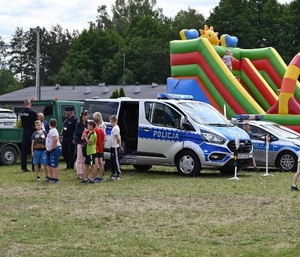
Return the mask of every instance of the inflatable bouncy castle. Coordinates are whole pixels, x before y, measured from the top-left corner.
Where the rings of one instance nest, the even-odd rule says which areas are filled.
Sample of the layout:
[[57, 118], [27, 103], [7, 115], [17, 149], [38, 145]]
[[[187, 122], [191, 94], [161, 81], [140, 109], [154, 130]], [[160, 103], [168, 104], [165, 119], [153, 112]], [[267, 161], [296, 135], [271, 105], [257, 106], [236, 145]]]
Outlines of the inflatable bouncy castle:
[[[168, 93], [185, 94], [192, 94], [195, 99], [206, 102], [212, 105], [229, 118], [233, 117], [237, 114], [260, 114], [264, 120], [273, 121], [287, 126], [297, 131], [300, 131], [300, 87], [298, 82], [298, 78], [300, 71], [300, 53], [294, 57], [288, 67], [275, 49], [271, 47], [255, 49], [245, 49], [237, 48], [238, 38], [227, 34], [223, 35], [219, 38], [213, 27], [205, 26], [203, 30], [185, 30], [180, 31], [181, 40], [175, 40], [170, 42], [170, 54], [171, 76], [167, 81]], [[234, 57], [232, 65], [232, 71], [229, 70], [222, 59], [225, 53], [228, 49]]]

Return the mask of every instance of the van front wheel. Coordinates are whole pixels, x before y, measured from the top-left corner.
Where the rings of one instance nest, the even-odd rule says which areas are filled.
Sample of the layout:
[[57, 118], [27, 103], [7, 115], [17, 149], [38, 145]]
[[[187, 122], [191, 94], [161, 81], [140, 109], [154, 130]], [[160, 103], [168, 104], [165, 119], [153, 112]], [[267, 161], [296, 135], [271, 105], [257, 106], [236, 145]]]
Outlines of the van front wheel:
[[194, 176], [199, 174], [200, 172], [201, 166], [200, 161], [197, 155], [192, 151], [187, 150], [180, 153], [179, 154], [176, 159], [176, 164], [177, 170], [181, 175], [186, 176]]

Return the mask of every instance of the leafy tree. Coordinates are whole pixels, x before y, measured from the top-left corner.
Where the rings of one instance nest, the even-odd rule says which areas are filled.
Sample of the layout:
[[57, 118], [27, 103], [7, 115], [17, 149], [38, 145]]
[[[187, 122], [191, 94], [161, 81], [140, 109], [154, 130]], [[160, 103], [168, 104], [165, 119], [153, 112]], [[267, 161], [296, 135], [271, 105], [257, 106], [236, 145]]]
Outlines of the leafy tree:
[[117, 89], [113, 91], [111, 97], [110, 95], [110, 99], [116, 99], [120, 97], [124, 97], [126, 96], [124, 90], [122, 86], [119, 90], [119, 92]]
[[190, 8], [187, 9], [189, 10], [182, 10], [177, 13], [172, 23], [172, 31], [174, 32], [174, 36], [173, 39], [180, 39], [179, 32], [183, 29], [198, 29], [196, 30], [203, 29], [203, 28], [205, 24], [205, 19], [203, 15], [199, 13], [194, 9]]
[[213, 25], [216, 32], [219, 32], [219, 35], [226, 34], [233, 36], [237, 36], [239, 41], [238, 42], [238, 46], [242, 48], [251, 48], [255, 47], [256, 39], [256, 29], [251, 25], [250, 18], [253, 13], [249, 7], [248, 0], [220, 0], [219, 6], [215, 7], [209, 17], [207, 21], [209, 26]]
[[25, 86], [34, 86], [36, 79], [36, 68], [37, 32], [39, 29], [40, 41], [40, 75], [41, 85], [48, 85], [50, 81], [50, 77], [58, 73], [65, 58], [66, 58], [70, 43], [76, 35], [75, 31], [71, 35], [68, 31], [64, 32], [60, 25], [55, 26], [57, 27], [52, 27], [52, 29], [49, 33], [45, 28], [32, 28], [28, 31], [24, 32], [22, 28], [17, 28], [10, 43], [10, 55], [9, 66], [11, 71], [20, 78], [21, 83]]
[[122, 86], [119, 91], [119, 97], [125, 97], [126, 95], [125, 96], [125, 92]]
[[0, 91], [0, 95], [18, 90], [22, 88], [22, 86], [13, 76], [9, 70], [2, 69], [1, 71], [0, 69], [0, 86], [1, 84]]
[[7, 48], [8, 48], [7, 44], [3, 41], [2, 40], [0, 36], [0, 69], [4, 69], [7, 65], [7, 59], [6, 61], [7, 55]]
[[[91, 82], [104, 81], [101, 74], [102, 74], [104, 68], [110, 60], [114, 58], [115, 54], [123, 44], [123, 40], [115, 31], [111, 30], [94, 29], [84, 30], [81, 35], [72, 42], [68, 56], [65, 61], [63, 68], [66, 66], [69, 66], [69, 68], [64, 70], [69, 71], [73, 74], [79, 70], [84, 70], [88, 71], [93, 79], [93, 81]], [[75, 83], [79, 83], [76, 80]]]
[[92, 24], [94, 23], [90, 22], [91, 27], [93, 27], [97, 29], [104, 29], [102, 30], [109, 29], [113, 29], [113, 23], [110, 16], [109, 17], [108, 13], [106, 9], [107, 7], [106, 5], [102, 5], [97, 8], [98, 16], [97, 14], [96, 24]]
[[283, 5], [283, 11], [282, 15], [283, 17], [281, 25], [279, 30], [274, 34], [278, 35], [278, 45], [279, 51], [286, 63], [289, 64], [293, 57], [300, 52], [300, 30], [299, 25], [300, 19], [299, 15], [300, 9], [300, 0], [294, 0], [288, 5]]
[[256, 31], [255, 34], [256, 41], [255, 46], [256, 48], [267, 47], [271, 46], [277, 49], [278, 47], [278, 33], [281, 29], [283, 17], [282, 15], [283, 9], [281, 5], [275, 0], [252, 0], [248, 2], [252, 10], [252, 14], [249, 18], [249, 20]]
[[43, 32], [41, 35], [41, 84], [43, 85], [47, 85], [51, 83], [51, 77], [57, 74], [60, 70], [63, 64], [63, 63], [67, 56], [70, 47], [71, 41], [78, 36], [78, 31], [69, 32], [68, 30], [64, 30], [60, 25], [57, 25], [52, 27], [50, 31], [43, 30]]
[[129, 51], [127, 55], [128, 63], [128, 68], [133, 71], [134, 75], [136, 81], [140, 81], [142, 83], [149, 83], [155, 81], [159, 83], [164, 83], [170, 71], [169, 64], [169, 41], [166, 41], [165, 36], [165, 27], [157, 20], [149, 16], [144, 17], [140, 16], [135, 16], [132, 20], [129, 30], [127, 39], [127, 43]]
[[117, 89], [113, 91], [111, 97], [110, 95], [110, 99], [115, 99], [119, 98], [119, 93]]
[[9, 64], [9, 68], [12, 73], [16, 75], [17, 74], [22, 84], [25, 81], [24, 76], [25, 65], [26, 61], [25, 58], [26, 54], [25, 39], [25, 33], [23, 29], [18, 27], [16, 30], [14, 35], [10, 42], [10, 52], [9, 50], [10, 59], [8, 63]]

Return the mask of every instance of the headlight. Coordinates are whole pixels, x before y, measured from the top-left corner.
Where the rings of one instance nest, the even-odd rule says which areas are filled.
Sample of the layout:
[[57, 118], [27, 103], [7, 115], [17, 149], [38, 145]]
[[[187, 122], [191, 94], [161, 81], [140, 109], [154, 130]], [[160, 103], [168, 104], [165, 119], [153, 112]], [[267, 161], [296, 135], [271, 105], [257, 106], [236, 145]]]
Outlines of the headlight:
[[226, 139], [218, 135], [211, 133], [205, 132], [203, 133], [202, 134], [202, 135], [205, 141], [206, 142], [218, 144], [224, 144], [226, 141]]

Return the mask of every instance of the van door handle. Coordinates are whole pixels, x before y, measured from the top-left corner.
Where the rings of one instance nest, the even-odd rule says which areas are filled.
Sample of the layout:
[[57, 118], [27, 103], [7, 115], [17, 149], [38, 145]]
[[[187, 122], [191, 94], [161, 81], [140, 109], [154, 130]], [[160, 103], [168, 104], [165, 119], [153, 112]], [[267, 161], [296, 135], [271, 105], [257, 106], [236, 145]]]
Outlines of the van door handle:
[[142, 130], [146, 131], [150, 131], [152, 129], [149, 127], [142, 127]]

